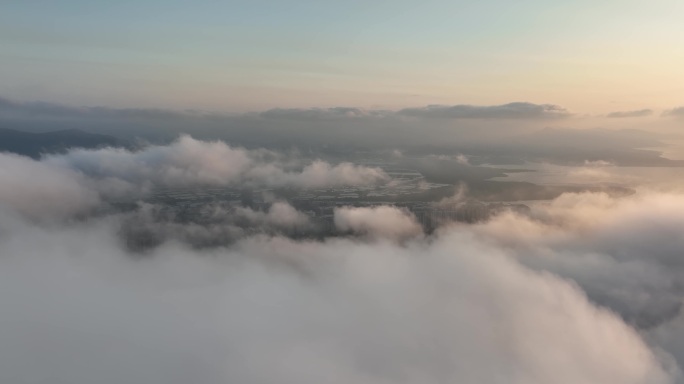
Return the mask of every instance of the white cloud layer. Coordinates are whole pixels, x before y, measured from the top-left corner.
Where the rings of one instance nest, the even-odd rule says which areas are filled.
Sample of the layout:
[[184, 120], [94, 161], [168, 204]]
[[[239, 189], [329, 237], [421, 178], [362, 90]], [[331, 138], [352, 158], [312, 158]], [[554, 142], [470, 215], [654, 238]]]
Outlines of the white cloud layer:
[[84, 213], [100, 204], [99, 194], [88, 186], [87, 179], [79, 173], [70, 169], [32, 160], [28, 158], [12, 154], [0, 153], [0, 207], [7, 207], [32, 218], [51, 217], [64, 218], [75, 214]]
[[197, 187], [204, 186], [316, 188], [355, 185], [372, 185], [389, 181], [389, 176], [379, 168], [360, 166], [345, 162], [335, 165], [319, 160], [302, 165], [277, 153], [264, 150], [250, 150], [232, 147], [220, 141], [208, 142], [196, 140], [188, 136], [184, 136], [167, 146], [150, 146], [139, 151], [131, 151], [119, 148], [107, 148], [92, 150], [74, 149], [64, 154], [53, 155], [37, 160], [6, 153], [0, 153], [0, 206], [10, 206], [19, 213], [35, 218], [61, 218], [86, 213], [99, 205], [102, 200], [127, 196], [138, 196], [155, 187]]
[[75, 149], [64, 155], [54, 155], [47, 157], [44, 161], [50, 164], [77, 170], [93, 178], [114, 178], [137, 184], [151, 182], [157, 185], [172, 186], [214, 185], [224, 186], [229, 185], [283, 187], [321, 187], [370, 184], [386, 181], [388, 177], [381, 169], [358, 166], [348, 163], [342, 163], [334, 166], [319, 160], [313, 162], [305, 166], [301, 170], [287, 169], [287, 163], [278, 154], [263, 150], [249, 150], [241, 148], [234, 148], [220, 141], [207, 142], [196, 140], [188, 136], [183, 136], [168, 146], [151, 146], [135, 153], [124, 149], [107, 148], [96, 150]]
[[416, 242], [401, 246], [385, 242], [361, 243], [349, 240], [333, 240], [321, 243], [259, 238], [246, 239], [233, 248], [198, 252], [170, 243], [138, 261], [121, 249], [108, 221], [100, 221], [50, 230], [3, 216], [3, 235], [0, 239], [0, 297], [4, 314], [0, 319], [0, 382], [115, 383], [303, 383], [456, 383], [671, 383], [671, 378], [637, 332], [610, 311], [593, 306], [576, 285], [547, 273], [539, 273], [522, 266], [503, 251], [481, 242], [466, 232], [453, 230], [428, 243]]
[[[667, 384], [683, 382], [679, 367], [684, 363], [682, 300], [684, 296], [684, 194], [641, 191], [633, 196], [618, 198], [599, 193], [565, 194], [551, 202], [533, 205], [527, 215], [507, 211], [482, 224], [446, 226], [428, 237], [410, 213], [395, 207], [338, 208], [333, 215], [337, 229], [362, 236], [314, 241], [271, 236], [279, 231], [247, 232], [238, 225], [241, 220], [265, 228], [290, 229], [313, 224], [287, 202], [277, 201], [263, 211], [239, 207], [205, 206], [207, 223], [167, 223], [155, 219], [155, 206], [143, 204], [131, 214], [86, 215], [109, 196], [151, 186], [241, 185], [309, 187], [382, 182], [387, 177], [380, 169], [319, 162], [294, 164], [275, 152], [244, 149], [184, 137], [168, 146], [152, 146], [137, 152], [109, 149], [72, 151], [38, 161], [0, 153], [0, 382], [81, 383], [330, 383], [587, 383]], [[145, 254], [129, 252], [120, 232], [135, 223], [166, 236]], [[191, 236], [207, 238], [236, 237], [232, 246], [194, 249], [189, 246]], [[455, 204], [463, 198], [458, 195], [448, 201]]]
[[413, 215], [409, 212], [396, 207], [386, 206], [379, 206], [375, 207], [342, 207], [334, 209], [334, 223], [337, 229], [344, 232], [348, 231], [359, 234], [374, 237], [380, 237], [396, 239], [408, 238], [421, 235], [423, 231]]

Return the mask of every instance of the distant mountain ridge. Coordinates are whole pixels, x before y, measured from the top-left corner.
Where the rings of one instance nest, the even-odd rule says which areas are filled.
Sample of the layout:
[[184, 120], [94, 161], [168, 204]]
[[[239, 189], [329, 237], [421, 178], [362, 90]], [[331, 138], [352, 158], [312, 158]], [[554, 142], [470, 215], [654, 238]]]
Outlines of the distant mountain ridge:
[[82, 148], [91, 149], [111, 146], [114, 147], [126, 147], [127, 143], [120, 139], [107, 135], [91, 133], [76, 129], [70, 129], [39, 133], [35, 133], [5, 128], [0, 128], [0, 152], [10, 152], [35, 158], [39, 158], [43, 154], [63, 153], [72, 148]]

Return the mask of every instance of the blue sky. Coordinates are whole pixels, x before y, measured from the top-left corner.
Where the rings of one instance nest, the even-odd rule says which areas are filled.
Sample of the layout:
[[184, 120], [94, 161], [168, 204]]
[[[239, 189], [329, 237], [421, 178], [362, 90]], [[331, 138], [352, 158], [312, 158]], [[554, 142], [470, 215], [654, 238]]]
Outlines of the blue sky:
[[389, 108], [437, 103], [497, 104], [516, 100], [559, 104], [590, 113], [612, 108], [671, 107], [684, 89], [684, 51], [683, 2], [679, 0], [635, 1], [631, 0], [481, 1], [221, 1], [35, 1], [27, 0], [0, 4], [0, 85], [6, 98], [54, 101], [77, 105], [146, 106], [210, 109], [232, 111], [257, 110], [276, 106], [293, 107], [346, 105]]

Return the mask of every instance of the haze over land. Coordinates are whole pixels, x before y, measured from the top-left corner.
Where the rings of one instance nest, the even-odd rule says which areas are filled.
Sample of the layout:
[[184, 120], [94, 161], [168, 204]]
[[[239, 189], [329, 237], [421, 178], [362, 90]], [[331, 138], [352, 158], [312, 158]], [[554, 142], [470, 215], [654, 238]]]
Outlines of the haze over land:
[[684, 52], [674, 37], [682, 34], [681, 1], [533, 2], [396, 2], [392, 4], [320, 1], [206, 2], [117, 2], [109, 4], [73, 1], [0, 5], [0, 308], [0, 382], [52, 384], [319, 383], [593, 383], [684, 384], [684, 146]]

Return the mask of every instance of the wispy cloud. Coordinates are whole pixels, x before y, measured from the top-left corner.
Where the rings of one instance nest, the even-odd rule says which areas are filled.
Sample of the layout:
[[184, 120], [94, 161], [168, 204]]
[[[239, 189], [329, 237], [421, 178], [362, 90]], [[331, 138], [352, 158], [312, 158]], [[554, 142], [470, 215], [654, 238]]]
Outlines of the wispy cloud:
[[640, 109], [642, 110], [622, 111], [618, 111], [610, 113], [606, 116], [609, 118], [625, 118], [640, 117], [644, 117], [653, 115], [653, 110], [649, 109]]
[[372, 118], [381, 118], [386, 116], [393, 115], [393, 111], [371, 110], [349, 107], [334, 107], [332, 108], [289, 109], [272, 109], [259, 113], [259, 116], [271, 119], [300, 120], [310, 120], [314, 121], [323, 120], [338, 120], [349, 119]]
[[420, 108], [409, 108], [401, 110], [397, 113], [410, 116], [434, 118], [457, 119], [519, 119], [560, 118], [567, 117], [571, 115], [566, 109], [559, 106], [548, 104], [536, 104], [525, 102], [516, 102], [508, 104], [489, 106], [461, 105], [448, 106], [442, 105], [432, 105]]

